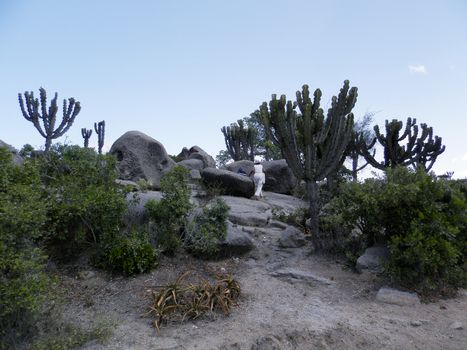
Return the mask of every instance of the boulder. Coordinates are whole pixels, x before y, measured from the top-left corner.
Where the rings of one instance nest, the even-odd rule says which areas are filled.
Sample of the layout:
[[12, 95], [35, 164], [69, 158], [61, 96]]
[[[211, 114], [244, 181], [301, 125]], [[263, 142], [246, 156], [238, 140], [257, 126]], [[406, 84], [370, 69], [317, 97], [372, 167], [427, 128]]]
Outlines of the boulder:
[[389, 252], [388, 248], [381, 246], [377, 247], [371, 247], [366, 249], [363, 255], [358, 258], [356, 264], [356, 270], [360, 273], [367, 271], [374, 272], [378, 273], [384, 270], [383, 264], [387, 260], [389, 256]]
[[293, 174], [285, 159], [280, 159], [282, 160], [277, 160], [262, 162], [263, 168], [264, 174], [265, 172], [266, 181], [263, 188], [265, 191], [269, 191], [277, 193], [286, 194], [291, 194], [293, 190], [298, 184], [298, 180]]
[[306, 244], [305, 243], [305, 239], [304, 234], [300, 230], [295, 227], [291, 226], [287, 226], [287, 228], [283, 230], [279, 239], [279, 246], [283, 248], [296, 248], [301, 247]]
[[227, 235], [223, 241], [219, 242], [220, 254], [222, 256], [228, 256], [245, 254], [254, 248], [253, 242], [249, 235], [236, 225], [232, 224], [231, 222], [227, 221]]
[[254, 195], [255, 188], [254, 183], [252, 179], [246, 176], [237, 174], [230, 171], [208, 167], [203, 170], [201, 174], [203, 181], [207, 186], [220, 187], [224, 194], [234, 196], [249, 198]]
[[420, 304], [419, 296], [415, 293], [405, 292], [390, 288], [382, 287], [378, 292], [376, 296], [376, 300], [380, 302], [402, 306], [414, 306]]
[[18, 150], [15, 149], [15, 148], [8, 144], [0, 140], [0, 148], [5, 148], [9, 150], [11, 152], [12, 156], [13, 163], [17, 165], [21, 165], [23, 163], [23, 159], [19, 154]]
[[160, 189], [160, 179], [163, 174], [168, 171], [176, 164], [168, 155], [163, 145], [149, 136], [139, 131], [129, 131], [116, 140], [110, 149], [110, 153], [116, 155], [117, 159], [117, 168], [119, 172], [119, 177], [124, 180], [137, 181], [144, 178], [152, 189]]
[[197, 170], [199, 171], [203, 169], [204, 167], [204, 163], [202, 160], [198, 159], [184, 159], [176, 164], [184, 167], [189, 170]]
[[145, 192], [131, 192], [126, 195], [126, 200], [128, 204], [128, 209], [123, 217], [123, 221], [126, 226], [130, 227], [136, 224], [142, 224], [146, 219], [146, 213], [145, 206], [148, 201], [152, 199], [152, 200], [159, 201], [162, 197], [162, 192], [156, 191], [149, 191]]
[[[282, 194], [290, 194], [299, 183], [288, 166], [286, 161], [283, 159], [281, 160], [266, 161], [261, 163], [263, 166], [263, 170], [265, 174], [266, 182], [264, 185], [263, 190]], [[254, 169], [254, 163], [249, 160], [242, 160], [230, 163], [225, 166], [225, 169], [237, 173], [240, 168], [244, 170], [246, 174], [250, 174]]]
[[270, 205], [261, 201], [251, 200], [239, 197], [225, 196], [219, 197], [224, 200], [229, 207], [229, 219], [232, 223], [245, 226], [253, 226], [260, 227], [267, 226], [272, 218], [272, 213]]
[[237, 173], [240, 168], [248, 175], [252, 172], [254, 172], [254, 162], [253, 162], [249, 160], [239, 160], [241, 161], [236, 161], [225, 165], [224, 169], [227, 170]]
[[199, 170], [195, 169], [191, 169], [193, 170], [190, 170], [189, 174], [189, 178], [196, 180], [200, 180], [201, 179], [201, 175]]
[[198, 146], [194, 146], [189, 149], [188, 150], [185, 146], [182, 150], [178, 156], [177, 154], [177, 158], [184, 160], [195, 159], [203, 161], [203, 168], [211, 167], [215, 168], [216, 167], [216, 163], [213, 157], [211, 156], [206, 152]]

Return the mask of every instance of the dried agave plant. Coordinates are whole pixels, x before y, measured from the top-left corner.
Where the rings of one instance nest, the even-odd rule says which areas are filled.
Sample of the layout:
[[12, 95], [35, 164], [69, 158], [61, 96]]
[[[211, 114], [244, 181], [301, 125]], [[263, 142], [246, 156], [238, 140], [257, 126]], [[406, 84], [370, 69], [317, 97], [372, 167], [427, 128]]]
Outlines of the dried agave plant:
[[159, 334], [163, 322], [172, 319], [178, 319], [182, 321], [189, 319], [196, 319], [208, 313], [217, 312], [221, 312], [225, 315], [229, 315], [232, 306], [236, 305], [236, 301], [242, 292], [239, 284], [230, 274], [216, 274], [212, 285], [207, 279], [198, 279], [198, 283], [186, 283], [185, 281], [191, 272], [187, 271], [180, 275], [173, 284], [157, 287], [151, 291], [152, 301], [148, 314], [156, 318], [152, 323]]

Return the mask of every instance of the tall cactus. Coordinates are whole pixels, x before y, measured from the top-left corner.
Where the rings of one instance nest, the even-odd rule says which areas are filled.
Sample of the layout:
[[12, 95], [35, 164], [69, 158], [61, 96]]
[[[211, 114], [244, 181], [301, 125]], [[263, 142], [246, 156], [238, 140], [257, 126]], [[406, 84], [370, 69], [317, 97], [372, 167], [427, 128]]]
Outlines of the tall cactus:
[[[313, 235], [313, 243], [318, 250], [322, 245], [319, 229], [319, 198], [318, 183], [337, 170], [342, 164], [344, 160], [343, 154], [352, 135], [353, 125], [353, 114], [350, 113], [356, 102], [357, 96], [357, 87], [349, 88], [349, 81], [346, 80], [338, 96], [334, 96], [326, 117], [320, 107], [321, 91], [317, 88], [311, 100], [308, 86], [304, 85], [301, 92], [297, 91], [295, 104], [286, 100], [286, 96], [282, 95], [279, 100], [274, 94], [268, 106], [265, 101], [260, 107], [262, 119], [271, 140], [280, 147], [284, 157], [296, 177], [305, 181], [310, 204], [309, 208], [310, 214], [310, 225]], [[294, 109], [298, 106], [300, 114]]]
[[98, 123], [94, 123], [94, 128], [96, 133], [98, 137], [98, 153], [101, 154], [102, 154], [102, 149], [104, 144], [105, 130], [105, 121], [102, 121]]
[[249, 127], [245, 127], [244, 120], [239, 120], [235, 123], [233, 123], [229, 126], [225, 126], [221, 128], [221, 130], [224, 136], [227, 150], [234, 161], [243, 160], [254, 160], [256, 144], [256, 129]]
[[[380, 162], [376, 161], [373, 155], [363, 148], [361, 150], [362, 154], [369, 163], [374, 167], [381, 170], [398, 166], [411, 166], [416, 167], [420, 165], [427, 171], [431, 170], [437, 157], [444, 152], [445, 147], [442, 143], [442, 138], [433, 135], [433, 129], [425, 124], [421, 123], [421, 134], [419, 137], [419, 128], [416, 123], [416, 119], [408, 118], [403, 133], [403, 122], [395, 119], [390, 122], [386, 119], [385, 124], [385, 135], [381, 134], [378, 126], [374, 126], [375, 134], [374, 143], [376, 140], [383, 146], [384, 152], [384, 161]], [[406, 145], [400, 144], [406, 139]]]
[[92, 129], [90, 129], [82, 128], [81, 131], [82, 136], [84, 140], [84, 147], [87, 148], [88, 148], [89, 142], [89, 140], [92, 134]]
[[33, 92], [24, 92], [24, 101], [21, 93], [18, 94], [18, 98], [21, 110], [23, 115], [26, 120], [32, 122], [34, 126], [45, 139], [45, 152], [49, 151], [53, 139], [56, 139], [62, 136], [72, 125], [76, 116], [78, 115], [81, 109], [80, 103], [73, 98], [68, 98], [68, 104], [66, 99], [63, 100], [63, 119], [57, 128], [55, 128], [56, 120], [56, 115], [58, 110], [57, 101], [57, 92], [51, 102], [50, 106], [47, 111], [47, 97], [46, 90], [41, 87], [39, 90], [40, 92], [40, 103], [38, 98], [34, 98]]

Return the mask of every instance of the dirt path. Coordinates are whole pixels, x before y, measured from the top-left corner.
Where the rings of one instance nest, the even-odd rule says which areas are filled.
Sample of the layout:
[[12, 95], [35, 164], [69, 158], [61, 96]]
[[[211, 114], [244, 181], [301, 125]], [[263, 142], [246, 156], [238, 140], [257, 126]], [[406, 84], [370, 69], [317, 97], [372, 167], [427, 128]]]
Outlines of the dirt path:
[[[368, 349], [467, 349], [467, 294], [463, 290], [458, 298], [413, 306], [401, 306], [377, 302], [374, 297], [382, 282], [374, 276], [356, 274], [330, 258], [309, 254], [310, 247], [279, 249], [277, 243], [281, 230], [273, 227], [247, 228], [255, 242], [257, 248], [246, 256], [218, 262], [203, 262], [184, 255], [163, 259], [159, 268], [148, 274], [129, 279], [120, 277], [112, 279], [107, 275], [97, 271], [88, 278], [80, 279], [65, 276], [62, 283], [71, 291], [66, 312], [73, 317], [76, 322], [91, 325], [103, 317], [111, 318], [116, 324], [113, 334], [105, 345], [93, 342], [87, 344], [82, 349], [203, 349]], [[159, 336], [151, 325], [150, 319], [142, 316], [147, 310], [148, 302], [146, 291], [152, 286], [165, 284], [174, 280], [179, 273], [189, 269], [204, 271], [218, 271], [225, 269], [232, 272], [241, 285], [243, 296], [229, 317], [220, 316], [183, 323], [171, 323], [163, 326]], [[463, 329], [451, 328], [454, 322], [462, 323]]]

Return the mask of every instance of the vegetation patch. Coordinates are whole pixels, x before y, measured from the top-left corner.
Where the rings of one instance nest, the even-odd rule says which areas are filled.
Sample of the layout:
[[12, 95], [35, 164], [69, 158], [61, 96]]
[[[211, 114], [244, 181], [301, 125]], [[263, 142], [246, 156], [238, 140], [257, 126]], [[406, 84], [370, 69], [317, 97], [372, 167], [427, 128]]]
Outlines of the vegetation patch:
[[191, 319], [196, 319], [204, 315], [215, 312], [219, 312], [229, 316], [232, 306], [236, 305], [236, 301], [242, 292], [239, 284], [231, 275], [225, 274], [216, 274], [213, 283], [206, 279], [200, 278], [194, 283], [186, 281], [190, 275], [189, 270], [179, 276], [173, 283], [165, 286], [155, 287], [151, 292], [152, 299], [148, 315], [154, 318], [153, 324], [159, 334], [161, 325], [169, 320], [180, 321]]

